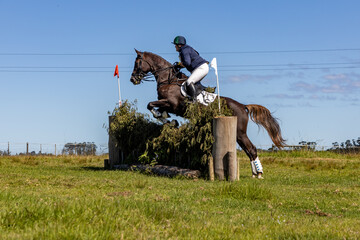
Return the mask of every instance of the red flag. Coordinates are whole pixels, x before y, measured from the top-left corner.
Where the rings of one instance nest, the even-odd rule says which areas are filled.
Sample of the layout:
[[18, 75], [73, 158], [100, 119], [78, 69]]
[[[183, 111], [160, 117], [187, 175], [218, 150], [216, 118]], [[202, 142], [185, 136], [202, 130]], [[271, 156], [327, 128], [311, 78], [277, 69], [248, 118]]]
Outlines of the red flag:
[[119, 76], [118, 65], [116, 65], [115, 69], [114, 76], [118, 76], [119, 79]]

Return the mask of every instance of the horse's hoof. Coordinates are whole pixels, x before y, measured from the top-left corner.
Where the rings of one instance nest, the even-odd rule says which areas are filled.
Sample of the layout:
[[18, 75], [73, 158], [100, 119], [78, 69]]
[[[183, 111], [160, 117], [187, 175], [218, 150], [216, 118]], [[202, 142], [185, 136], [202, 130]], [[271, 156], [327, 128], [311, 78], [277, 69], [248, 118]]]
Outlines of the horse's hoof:
[[252, 178], [263, 179], [265, 178], [261, 176], [263, 175], [259, 174], [257, 175], [252, 175]]
[[165, 111], [163, 111], [161, 115], [162, 118], [168, 118], [171, 116]]
[[153, 114], [154, 119], [155, 118], [159, 118], [163, 115], [158, 111], [159, 110], [153, 109], [149, 111]]

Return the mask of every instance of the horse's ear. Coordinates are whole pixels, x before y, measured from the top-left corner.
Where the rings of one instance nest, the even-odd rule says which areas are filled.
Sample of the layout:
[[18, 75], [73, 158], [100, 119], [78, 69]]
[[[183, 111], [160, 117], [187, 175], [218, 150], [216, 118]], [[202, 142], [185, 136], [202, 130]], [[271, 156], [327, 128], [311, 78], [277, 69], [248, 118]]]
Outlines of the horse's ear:
[[142, 55], [141, 54], [141, 52], [134, 48], [134, 49], [138, 56]]

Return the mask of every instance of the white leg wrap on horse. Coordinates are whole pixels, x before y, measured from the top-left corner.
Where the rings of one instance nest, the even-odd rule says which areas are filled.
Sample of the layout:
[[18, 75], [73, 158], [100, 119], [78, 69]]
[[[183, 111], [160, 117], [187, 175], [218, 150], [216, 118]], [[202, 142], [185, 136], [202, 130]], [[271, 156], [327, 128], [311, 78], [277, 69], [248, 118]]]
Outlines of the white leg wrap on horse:
[[256, 176], [258, 173], [255, 165], [255, 161], [250, 161], [251, 165], [252, 172], [253, 176]]
[[257, 172], [259, 173], [263, 173], [263, 168], [260, 161], [258, 157], [257, 157], [254, 162], [256, 169]]
[[152, 115], [156, 118], [158, 118], [162, 116], [162, 114], [156, 109], [154, 108], [149, 111], [154, 114]]

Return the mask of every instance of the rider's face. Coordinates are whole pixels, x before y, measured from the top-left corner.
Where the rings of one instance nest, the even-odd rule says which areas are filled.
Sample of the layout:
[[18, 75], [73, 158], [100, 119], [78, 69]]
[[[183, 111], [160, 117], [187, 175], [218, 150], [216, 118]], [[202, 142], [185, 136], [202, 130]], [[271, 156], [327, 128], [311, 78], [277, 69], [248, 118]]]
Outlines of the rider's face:
[[175, 45], [176, 51], [179, 52], [181, 48], [181, 45]]

